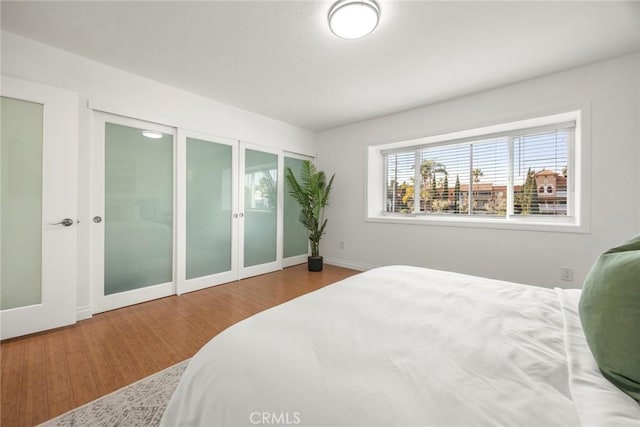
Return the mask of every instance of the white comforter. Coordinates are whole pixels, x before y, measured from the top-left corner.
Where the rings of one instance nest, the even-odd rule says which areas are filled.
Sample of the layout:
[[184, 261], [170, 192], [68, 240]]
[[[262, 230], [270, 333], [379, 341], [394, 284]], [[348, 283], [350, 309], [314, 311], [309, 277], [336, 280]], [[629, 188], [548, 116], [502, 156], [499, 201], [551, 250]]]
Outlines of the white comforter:
[[256, 315], [229, 328], [206, 344], [193, 358], [169, 404], [161, 424], [165, 426], [229, 426], [233, 425], [378, 426], [640, 426], [640, 406], [600, 376], [584, 340], [576, 309], [579, 292], [534, 287], [415, 267], [395, 266], [371, 270]]

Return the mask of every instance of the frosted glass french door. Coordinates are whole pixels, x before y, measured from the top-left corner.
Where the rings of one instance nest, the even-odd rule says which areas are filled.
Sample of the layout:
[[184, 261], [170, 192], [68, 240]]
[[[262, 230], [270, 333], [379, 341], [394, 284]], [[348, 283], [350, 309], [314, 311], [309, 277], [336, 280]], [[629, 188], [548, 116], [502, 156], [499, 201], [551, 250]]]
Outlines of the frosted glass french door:
[[236, 280], [238, 276], [238, 226], [239, 216], [237, 212], [238, 200], [238, 141], [184, 130], [178, 130], [178, 203], [180, 214], [178, 222], [178, 294]]
[[271, 272], [282, 268], [282, 204], [283, 158], [281, 152], [250, 144], [242, 143], [240, 149], [240, 197], [238, 210], [239, 228], [240, 278]]
[[1, 340], [74, 323], [76, 319], [77, 226], [77, 94], [2, 76], [0, 106], [0, 173], [1, 177], [0, 252], [0, 310]]
[[173, 128], [122, 117], [96, 113], [95, 162], [94, 211], [92, 221], [94, 248], [93, 264], [95, 303], [95, 311], [99, 312], [175, 294], [174, 273], [175, 222], [174, 207], [174, 169], [175, 133]]

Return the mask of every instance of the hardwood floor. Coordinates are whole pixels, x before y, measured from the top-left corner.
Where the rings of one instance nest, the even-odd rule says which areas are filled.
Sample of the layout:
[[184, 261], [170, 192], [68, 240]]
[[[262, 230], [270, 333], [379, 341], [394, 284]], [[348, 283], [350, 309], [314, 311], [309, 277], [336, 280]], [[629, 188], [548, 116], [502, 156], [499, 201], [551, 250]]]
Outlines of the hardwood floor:
[[173, 296], [100, 314], [71, 326], [0, 342], [1, 360], [1, 425], [5, 427], [14, 426], [33, 426], [190, 357], [214, 336], [231, 325], [256, 313], [357, 273], [352, 270], [326, 265], [322, 273], [309, 273], [305, 264], [276, 272], [179, 296]]

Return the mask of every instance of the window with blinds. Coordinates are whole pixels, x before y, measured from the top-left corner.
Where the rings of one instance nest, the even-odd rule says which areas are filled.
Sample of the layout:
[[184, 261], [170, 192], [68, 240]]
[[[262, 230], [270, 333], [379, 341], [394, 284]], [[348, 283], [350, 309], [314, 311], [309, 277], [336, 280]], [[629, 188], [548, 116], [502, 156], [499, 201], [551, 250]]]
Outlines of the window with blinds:
[[510, 220], [525, 217], [568, 217], [572, 215], [572, 179], [571, 168], [574, 139], [575, 121], [539, 127], [513, 130], [483, 136], [404, 147], [398, 149], [381, 151], [384, 158], [385, 193], [384, 212], [388, 214], [405, 215], [472, 216]]

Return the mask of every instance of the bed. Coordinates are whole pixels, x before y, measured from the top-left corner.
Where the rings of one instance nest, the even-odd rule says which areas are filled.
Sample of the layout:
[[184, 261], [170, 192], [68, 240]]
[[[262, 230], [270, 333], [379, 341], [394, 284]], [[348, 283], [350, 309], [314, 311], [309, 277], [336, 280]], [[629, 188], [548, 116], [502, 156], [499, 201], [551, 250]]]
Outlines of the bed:
[[163, 426], [291, 425], [320, 426], [640, 426], [640, 404], [602, 377], [585, 341], [578, 312], [579, 290], [548, 289], [416, 267], [390, 266], [364, 272], [248, 318], [217, 335], [193, 357], [166, 409], [162, 422]]

